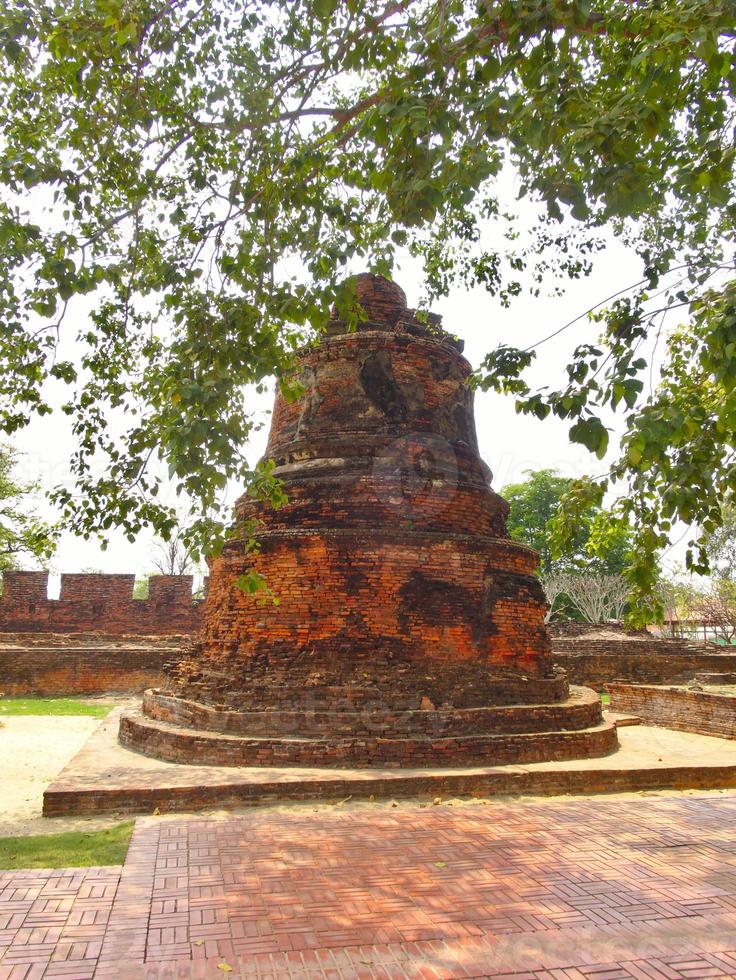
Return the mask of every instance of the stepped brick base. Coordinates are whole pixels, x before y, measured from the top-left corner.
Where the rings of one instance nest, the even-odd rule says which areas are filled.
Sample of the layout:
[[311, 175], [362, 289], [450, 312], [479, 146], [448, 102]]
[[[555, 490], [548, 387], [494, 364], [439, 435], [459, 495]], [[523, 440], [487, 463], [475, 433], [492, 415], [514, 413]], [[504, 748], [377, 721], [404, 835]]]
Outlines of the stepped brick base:
[[339, 768], [382, 766], [412, 767], [437, 765], [500, 764], [599, 757], [614, 751], [618, 745], [614, 724], [602, 721], [599, 696], [586, 689], [574, 689], [564, 704], [459, 710], [388, 712], [225, 712], [152, 691], [146, 693], [142, 713], [125, 713], [121, 720], [119, 736], [122, 746], [169, 762], [224, 766], [313, 766]]
[[471, 735], [576, 730], [597, 726], [601, 720], [601, 705], [598, 695], [587, 689], [574, 689], [565, 701], [558, 704], [515, 705], [491, 707], [424, 709], [408, 708], [403, 710], [366, 704], [361, 706], [348, 704], [341, 710], [324, 707], [312, 710], [224, 711], [152, 690], [145, 692], [142, 712], [149, 718], [173, 725], [237, 736], [268, 737], [278, 736], [291, 737], [355, 736], [390, 737], [426, 736], [435, 738]]
[[736, 787], [736, 741], [715, 740], [701, 736], [640, 727], [625, 727], [618, 730], [620, 745], [616, 752], [596, 758], [497, 766], [403, 768], [394, 766], [347, 769], [343, 768], [251, 767], [176, 765], [126, 749], [118, 741], [119, 720], [123, 709], [117, 708], [107, 717], [74, 759], [44, 792], [44, 815], [171, 812], [301, 801], [336, 801], [351, 799], [463, 796], [555, 795], [678, 788], [701, 789]]

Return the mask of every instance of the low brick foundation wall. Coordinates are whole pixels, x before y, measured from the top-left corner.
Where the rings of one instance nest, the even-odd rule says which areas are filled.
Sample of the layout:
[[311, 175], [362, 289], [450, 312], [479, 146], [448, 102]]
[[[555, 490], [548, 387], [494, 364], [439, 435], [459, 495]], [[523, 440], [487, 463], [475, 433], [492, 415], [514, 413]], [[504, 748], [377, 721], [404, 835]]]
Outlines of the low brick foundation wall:
[[571, 684], [579, 684], [599, 690], [603, 685], [622, 678], [642, 684], [674, 684], [692, 679], [696, 674], [709, 673], [730, 673], [736, 671], [736, 653], [719, 653], [697, 652], [671, 653], [668, 647], [653, 648], [647, 643], [645, 649], [639, 650], [640, 644], [622, 641], [618, 649], [603, 649], [598, 652], [591, 651], [585, 652], [554, 650], [554, 663], [566, 670]]
[[736, 687], [734, 687], [734, 696], [705, 691], [694, 691], [683, 688], [620, 684], [606, 684], [610, 697], [610, 708], [614, 711], [638, 715], [647, 724], [700, 734], [736, 739]]
[[736, 671], [736, 649], [731, 650], [711, 644], [697, 643], [678, 637], [655, 636], [645, 629], [629, 630], [617, 622], [585, 623], [560, 621], [549, 624], [554, 663], [566, 669], [571, 683], [599, 688], [611, 682], [622, 680], [645, 684], [670, 684], [692, 679], [697, 673], [730, 673]]
[[137, 694], [149, 687], [161, 684], [163, 663], [178, 657], [188, 637], [125, 636], [111, 637], [102, 635], [4, 634], [0, 638], [0, 693], [9, 696], [50, 696], [118, 694]]

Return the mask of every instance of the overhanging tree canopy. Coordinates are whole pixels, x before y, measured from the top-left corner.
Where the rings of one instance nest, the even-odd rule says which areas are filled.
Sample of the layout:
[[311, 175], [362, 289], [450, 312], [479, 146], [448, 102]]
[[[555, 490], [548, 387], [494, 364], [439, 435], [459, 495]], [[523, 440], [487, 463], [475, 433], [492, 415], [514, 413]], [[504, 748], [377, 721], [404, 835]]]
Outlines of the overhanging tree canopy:
[[[162, 457], [176, 484], [194, 502], [190, 546], [215, 546], [223, 529], [208, 518], [225, 481], [232, 477], [265, 494], [277, 492], [268, 473], [251, 473], [240, 451], [251, 429], [243, 386], [288, 373], [290, 349], [322, 324], [345, 264], [357, 258], [376, 271], [390, 272], [396, 248], [405, 246], [424, 259], [430, 297], [458, 281], [482, 285], [509, 303], [528, 280], [534, 289], [588, 273], [604, 227], [613, 227], [644, 259], [643, 283], [597, 310], [590, 343], [571, 352], [567, 383], [559, 391], [531, 390], [523, 378], [535, 352], [501, 344], [483, 363], [477, 382], [515, 395], [520, 411], [571, 419], [570, 437], [602, 456], [606, 448], [605, 406], [633, 410], [621, 457], [610, 475], [628, 487], [619, 513], [638, 527], [638, 558], [630, 573], [638, 589], [649, 587], [653, 557], [676, 519], [717, 526], [720, 499], [736, 480], [734, 467], [736, 318], [732, 269], [736, 10], [733, 0], [528, 0], [521, 2], [442, 0], [283, 0], [269, 3], [228, 0], [8, 0], [0, 12], [0, 187], [1, 425], [11, 433], [50, 408], [50, 390], [58, 384], [79, 445], [72, 462], [77, 489], [56, 491], [68, 519], [88, 535], [120, 524], [132, 537], [147, 523], [166, 535], [176, 516], [156, 499], [161, 477], [150, 461]], [[691, 319], [670, 341], [662, 388], [643, 401], [651, 343], [668, 309]], [[538, 215], [525, 241], [503, 236], [514, 227], [501, 192], [504, 167]], [[577, 488], [568, 513], [605, 493], [607, 476]], [[73, 314], [85, 295], [94, 311], [81, 331]]]

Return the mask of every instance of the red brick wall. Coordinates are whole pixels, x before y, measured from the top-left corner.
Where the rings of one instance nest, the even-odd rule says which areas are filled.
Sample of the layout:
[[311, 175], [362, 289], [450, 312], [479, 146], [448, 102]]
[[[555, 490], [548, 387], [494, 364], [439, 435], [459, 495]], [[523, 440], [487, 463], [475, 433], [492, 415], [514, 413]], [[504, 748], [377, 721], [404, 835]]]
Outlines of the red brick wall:
[[607, 683], [620, 679], [641, 683], [670, 683], [692, 679], [697, 673], [724, 673], [736, 671], [736, 654], [687, 653], [674, 655], [667, 650], [660, 652], [642, 652], [632, 651], [630, 646], [618, 651], [602, 651], [598, 653], [572, 654], [561, 652], [553, 648], [553, 661], [567, 671], [571, 683], [594, 687], [599, 690]]
[[647, 724], [679, 730], [736, 739], [736, 698], [707, 692], [693, 691], [682, 688], [619, 684], [611, 684], [606, 686], [610, 694], [610, 704], [611, 710], [638, 715]]
[[571, 632], [552, 629], [552, 649], [554, 662], [567, 670], [572, 683], [587, 685], [599, 688], [606, 683], [620, 679], [653, 684], [670, 683], [691, 679], [696, 673], [711, 672], [724, 673], [736, 670], [736, 651], [725, 653], [722, 648], [712, 645], [696, 644], [679, 638], [661, 638], [639, 631], [628, 633], [622, 629], [616, 630], [621, 636], [595, 636], [597, 631], [613, 632], [607, 624], [575, 624], [578, 628]]
[[129, 634], [164, 635], [190, 633], [198, 628], [201, 603], [192, 599], [192, 576], [152, 576], [149, 582], [149, 599], [133, 600], [134, 575], [85, 573], [62, 575], [59, 600], [47, 599], [48, 576], [46, 572], [13, 571], [3, 573], [3, 593], [0, 597], [0, 633], [21, 632], [77, 633], [96, 632], [110, 635]]
[[0, 692], [6, 696], [22, 696], [33, 695], [49, 697], [74, 695], [137, 694], [150, 687], [158, 687], [162, 682], [164, 664], [178, 657], [189, 637], [115, 637], [86, 634], [17, 634], [1, 633], [0, 638]]

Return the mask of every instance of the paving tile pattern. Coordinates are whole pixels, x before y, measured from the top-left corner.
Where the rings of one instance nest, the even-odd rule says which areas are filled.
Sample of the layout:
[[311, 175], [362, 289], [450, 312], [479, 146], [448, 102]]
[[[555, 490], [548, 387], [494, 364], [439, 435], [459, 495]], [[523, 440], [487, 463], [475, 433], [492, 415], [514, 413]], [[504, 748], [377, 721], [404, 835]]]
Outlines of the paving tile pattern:
[[736, 977], [736, 793], [722, 796], [495, 803], [488, 805], [267, 810], [220, 818], [140, 819], [124, 869], [3, 873], [0, 882], [0, 979], [52, 976], [114, 978], [283, 977], [306, 978], [502, 977], [512, 980], [667, 980]]
[[121, 872], [119, 867], [106, 868], [93, 868], [21, 871], [0, 871], [0, 978], [16, 980], [46, 977], [85, 980], [93, 976], [98, 962]]

